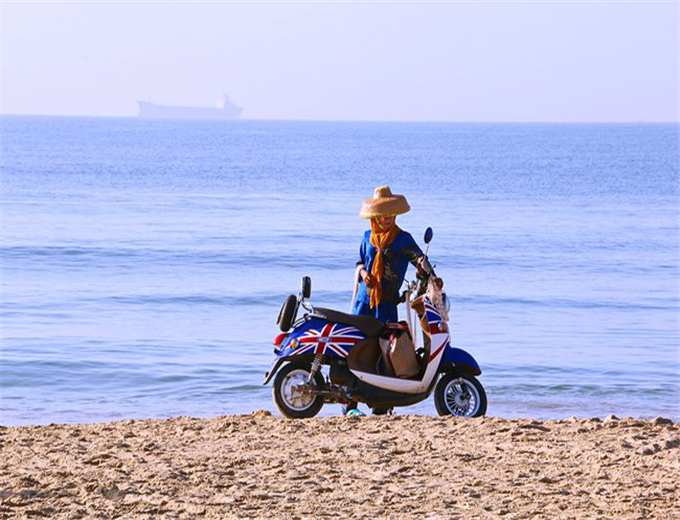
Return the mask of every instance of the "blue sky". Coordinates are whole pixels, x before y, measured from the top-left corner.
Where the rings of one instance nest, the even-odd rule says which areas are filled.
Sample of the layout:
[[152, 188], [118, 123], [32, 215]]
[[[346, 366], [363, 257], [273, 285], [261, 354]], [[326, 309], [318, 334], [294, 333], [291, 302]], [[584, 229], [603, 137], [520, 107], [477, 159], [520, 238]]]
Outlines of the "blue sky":
[[66, 115], [135, 116], [137, 99], [177, 105], [210, 106], [223, 91], [244, 108], [243, 117], [259, 119], [447, 121], [678, 121], [678, 3], [659, 3], [524, 3], [507, 1], [496, 3], [123, 3], [2, 3], [2, 113]]

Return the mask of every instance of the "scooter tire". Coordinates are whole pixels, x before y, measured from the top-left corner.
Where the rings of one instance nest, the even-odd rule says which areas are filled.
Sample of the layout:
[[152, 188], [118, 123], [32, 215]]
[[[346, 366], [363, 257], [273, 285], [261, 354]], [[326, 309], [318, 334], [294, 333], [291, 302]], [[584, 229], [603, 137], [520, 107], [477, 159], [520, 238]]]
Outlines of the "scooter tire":
[[[436, 386], [434, 394], [435, 408], [440, 416], [452, 415], [469, 418], [481, 417], [485, 415], [487, 410], [487, 397], [483, 387], [476, 377], [470, 374], [452, 371], [447, 373], [441, 377]], [[472, 410], [466, 411], [462, 409], [458, 409], [458, 403], [455, 395], [448, 395], [453, 381], [460, 378], [462, 379], [467, 391], [474, 397], [476, 401]]]
[[[301, 377], [307, 378], [311, 369], [310, 364], [304, 363], [292, 362], [285, 365], [276, 375], [272, 389], [273, 399], [277, 408], [284, 417], [291, 419], [301, 419], [314, 417], [318, 414], [324, 403], [323, 397], [316, 395], [309, 405], [302, 407], [295, 407], [284, 394], [286, 390], [286, 384], [291, 377]], [[318, 370], [314, 377], [314, 382], [317, 387], [324, 385], [324, 378]]]

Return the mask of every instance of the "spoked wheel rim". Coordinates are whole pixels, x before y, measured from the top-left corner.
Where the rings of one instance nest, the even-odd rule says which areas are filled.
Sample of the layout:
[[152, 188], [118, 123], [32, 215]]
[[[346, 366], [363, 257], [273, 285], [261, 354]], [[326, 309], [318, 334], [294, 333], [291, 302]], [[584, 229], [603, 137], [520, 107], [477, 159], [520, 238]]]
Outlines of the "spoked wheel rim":
[[303, 411], [311, 407], [315, 401], [315, 395], [309, 392], [304, 392], [301, 387], [306, 386], [310, 372], [300, 369], [296, 369], [288, 373], [282, 382], [280, 393], [282, 401], [290, 408], [295, 411]]
[[474, 417], [480, 406], [481, 398], [477, 389], [473, 384], [463, 379], [464, 380], [453, 380], [448, 383], [444, 390], [444, 403], [450, 414], [463, 417]]

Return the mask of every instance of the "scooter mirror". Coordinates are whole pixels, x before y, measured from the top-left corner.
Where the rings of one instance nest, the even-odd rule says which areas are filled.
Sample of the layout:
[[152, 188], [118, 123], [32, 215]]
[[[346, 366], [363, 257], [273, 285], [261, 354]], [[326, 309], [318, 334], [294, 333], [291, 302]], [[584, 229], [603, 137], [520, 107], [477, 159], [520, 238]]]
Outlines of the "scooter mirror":
[[302, 277], [301, 292], [302, 296], [304, 299], [308, 299], [311, 295], [311, 278], [307, 276]]
[[433, 237], [433, 231], [431, 227], [428, 227], [425, 232], [424, 238], [424, 242], [428, 245], [431, 241]]

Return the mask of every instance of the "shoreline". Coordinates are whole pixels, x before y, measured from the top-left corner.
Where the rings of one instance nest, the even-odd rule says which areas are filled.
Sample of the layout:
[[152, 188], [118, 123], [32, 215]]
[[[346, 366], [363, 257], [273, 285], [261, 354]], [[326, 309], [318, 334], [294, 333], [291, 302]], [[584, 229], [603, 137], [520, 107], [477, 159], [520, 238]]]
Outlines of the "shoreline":
[[0, 518], [221, 518], [343, 518], [516, 519], [527, 518], [576, 519], [600, 517], [622, 519], [647, 518], [668, 519], [680, 514], [680, 426], [667, 419], [642, 420], [629, 418], [547, 420], [487, 418], [469, 420], [423, 416], [368, 417], [353, 420], [333, 416], [300, 421], [285, 420], [260, 410], [249, 415], [223, 416], [212, 419], [178, 418], [158, 420], [125, 420], [116, 422], [38, 426], [0, 427]]

